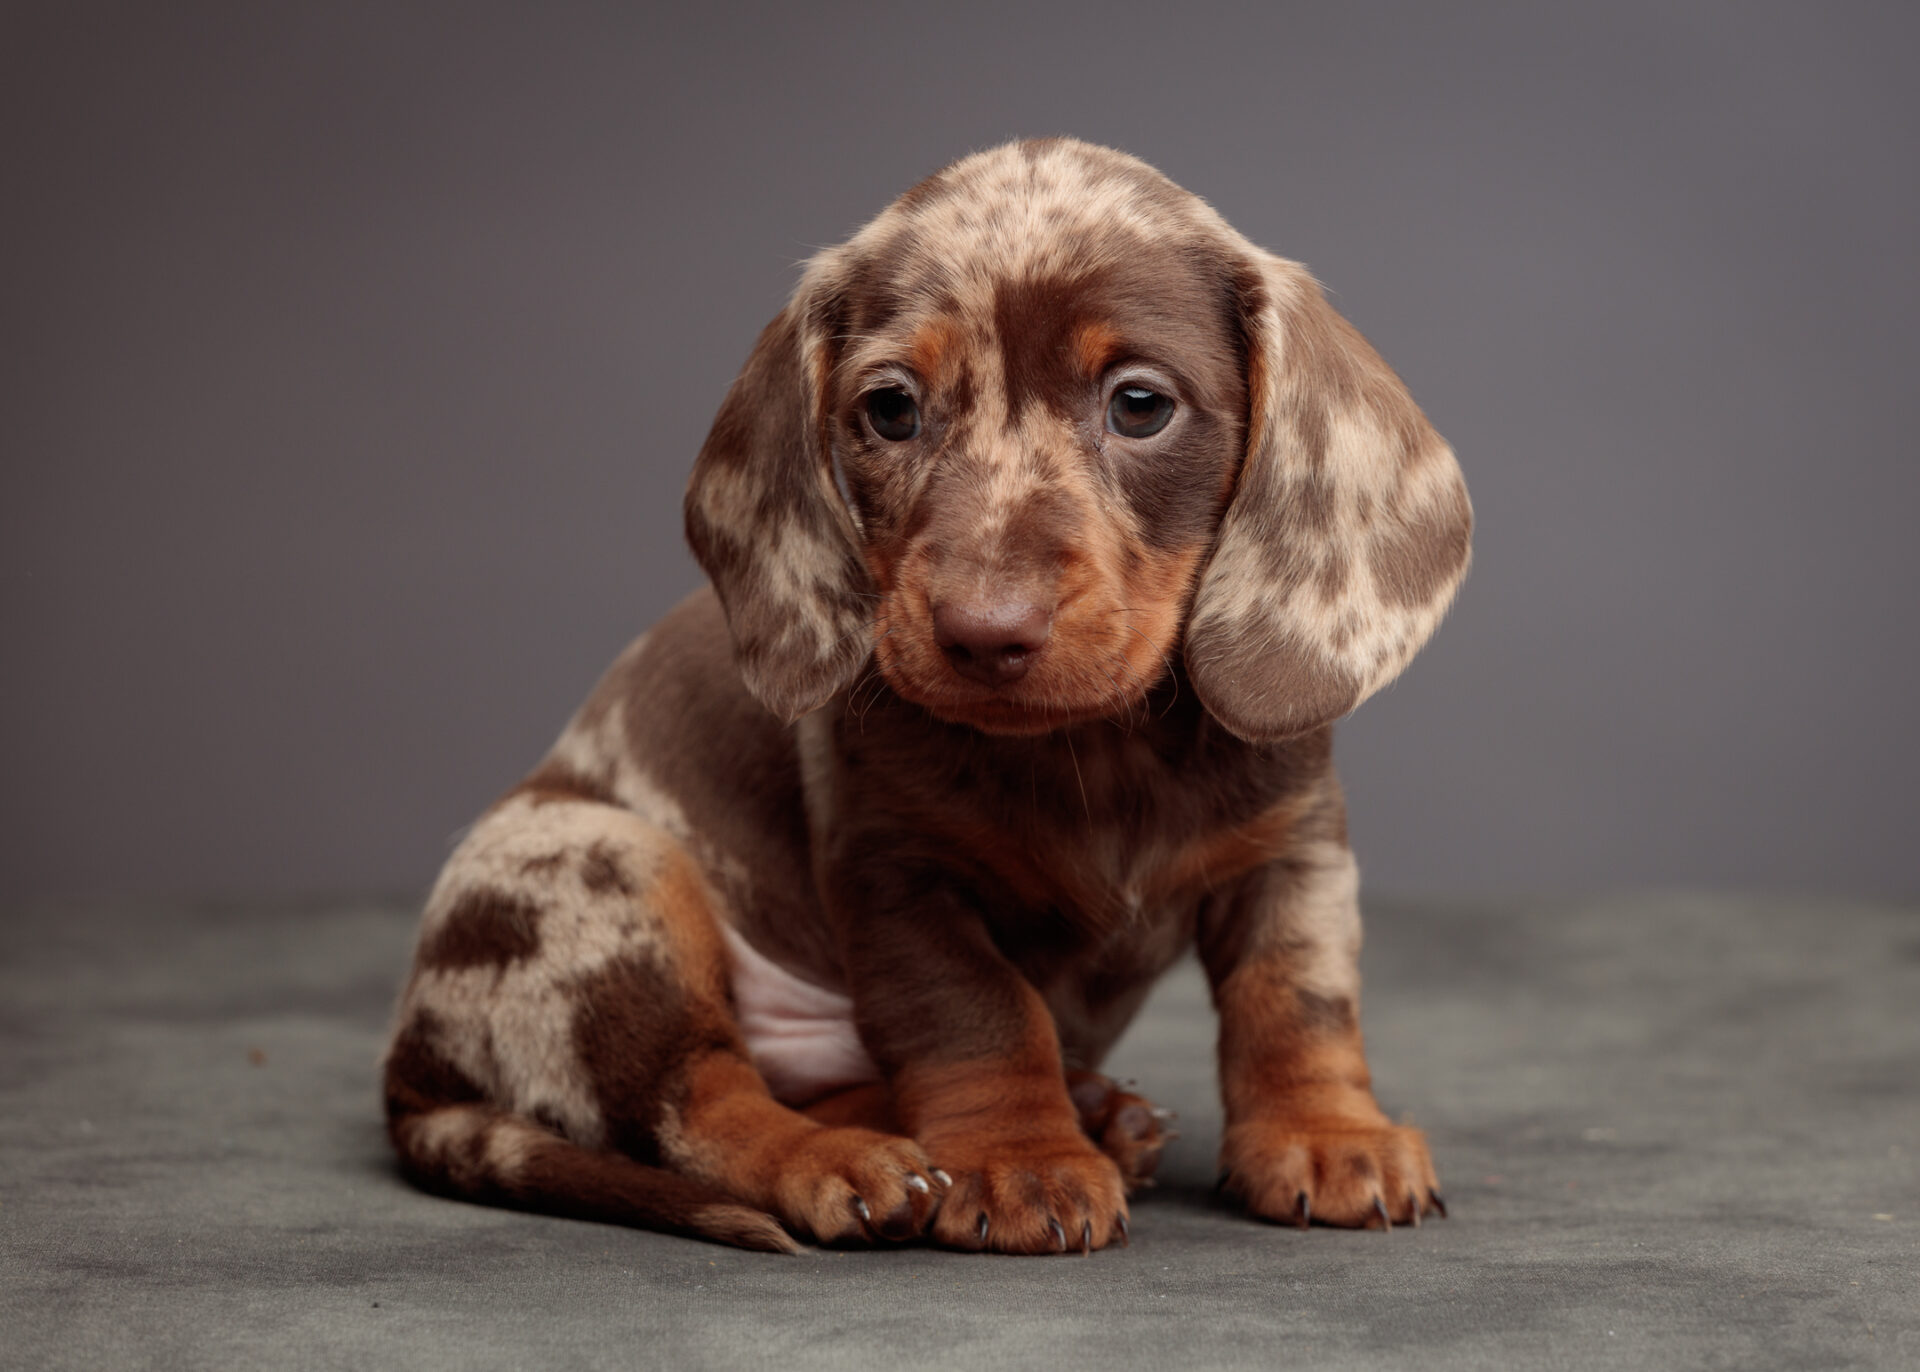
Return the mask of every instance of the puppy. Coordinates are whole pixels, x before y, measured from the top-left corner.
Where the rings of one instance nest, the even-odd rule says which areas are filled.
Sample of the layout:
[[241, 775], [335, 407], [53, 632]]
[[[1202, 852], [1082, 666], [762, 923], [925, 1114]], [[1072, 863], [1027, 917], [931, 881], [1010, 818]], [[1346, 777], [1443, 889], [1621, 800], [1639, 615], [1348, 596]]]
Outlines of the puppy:
[[1456, 460], [1394, 375], [1297, 265], [1252, 247], [1202, 202], [1135, 159], [1074, 141], [1021, 142], [967, 158], [915, 186], [846, 244], [816, 256], [725, 397], [685, 498], [687, 535], [711, 581], [620, 657], [539, 766], [465, 835], [431, 894], [384, 1070], [389, 1133], [408, 1177], [437, 1193], [768, 1248], [909, 1240], [1018, 1253], [1088, 1251], [1128, 1238], [1128, 1190], [1147, 1180], [1165, 1137], [1161, 1115], [1094, 1072], [1163, 970], [1196, 947], [1219, 1011], [1223, 1187], [1263, 1220], [1385, 1228], [1442, 1208], [1425, 1140], [1375, 1105], [1358, 1024], [1358, 883], [1330, 752], [1331, 723], [1397, 675], [1437, 625], [1468, 565], [1471, 512]]

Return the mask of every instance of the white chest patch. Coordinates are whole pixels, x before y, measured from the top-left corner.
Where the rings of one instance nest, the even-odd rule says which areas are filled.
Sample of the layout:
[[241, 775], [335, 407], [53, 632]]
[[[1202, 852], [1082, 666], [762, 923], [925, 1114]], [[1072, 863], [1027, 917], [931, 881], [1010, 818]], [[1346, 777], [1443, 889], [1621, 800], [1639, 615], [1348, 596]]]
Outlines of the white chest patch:
[[721, 925], [731, 959], [731, 981], [737, 1019], [751, 1059], [777, 1100], [790, 1105], [803, 1105], [838, 1089], [880, 1079], [880, 1071], [862, 1046], [854, 1025], [852, 1000], [801, 979], [758, 952], [733, 929]]

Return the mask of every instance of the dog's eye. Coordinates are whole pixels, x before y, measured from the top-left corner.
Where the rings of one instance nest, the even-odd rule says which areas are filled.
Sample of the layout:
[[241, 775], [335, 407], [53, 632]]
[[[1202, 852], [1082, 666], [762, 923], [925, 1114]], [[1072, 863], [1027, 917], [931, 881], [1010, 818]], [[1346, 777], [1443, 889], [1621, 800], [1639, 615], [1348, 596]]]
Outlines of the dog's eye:
[[1122, 386], [1115, 392], [1109, 404], [1107, 423], [1111, 433], [1130, 438], [1147, 438], [1161, 431], [1172, 417], [1175, 405], [1171, 398], [1141, 386]]
[[903, 390], [894, 388], [873, 391], [866, 398], [867, 415], [873, 430], [881, 438], [891, 442], [903, 442], [916, 436], [921, 427], [916, 402]]

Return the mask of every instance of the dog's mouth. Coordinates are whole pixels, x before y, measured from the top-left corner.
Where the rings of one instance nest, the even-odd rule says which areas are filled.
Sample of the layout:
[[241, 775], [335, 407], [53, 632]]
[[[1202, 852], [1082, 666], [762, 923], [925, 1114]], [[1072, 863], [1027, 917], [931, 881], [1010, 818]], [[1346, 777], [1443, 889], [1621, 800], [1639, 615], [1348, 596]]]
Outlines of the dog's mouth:
[[946, 722], [969, 726], [991, 734], [1031, 736], [1098, 719], [1120, 719], [1139, 714], [1150, 691], [1166, 675], [1169, 653], [1138, 634], [1101, 632], [1084, 622], [1055, 623], [1044, 645], [1012, 641], [987, 649], [958, 649], [928, 621], [903, 637], [899, 632], [881, 636], [874, 653], [880, 676], [895, 693]]
[[969, 726], [985, 733], [1012, 736], [1037, 736], [1079, 723], [1120, 716], [1138, 705], [1136, 700], [1112, 700], [1076, 704], [1061, 702], [1038, 704], [1010, 699], [959, 700], [917, 696], [895, 684], [897, 694], [922, 706], [944, 722]]

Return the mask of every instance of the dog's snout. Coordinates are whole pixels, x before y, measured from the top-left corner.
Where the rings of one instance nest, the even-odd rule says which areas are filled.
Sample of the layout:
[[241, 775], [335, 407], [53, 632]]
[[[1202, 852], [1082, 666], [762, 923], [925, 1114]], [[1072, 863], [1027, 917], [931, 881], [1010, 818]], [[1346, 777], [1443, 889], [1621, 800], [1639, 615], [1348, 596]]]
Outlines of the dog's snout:
[[992, 602], [949, 601], [935, 605], [931, 611], [935, 641], [954, 670], [962, 676], [989, 686], [1009, 685], [1023, 677], [1051, 634], [1052, 610], [1028, 601]]

